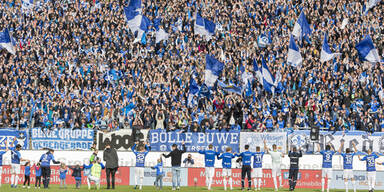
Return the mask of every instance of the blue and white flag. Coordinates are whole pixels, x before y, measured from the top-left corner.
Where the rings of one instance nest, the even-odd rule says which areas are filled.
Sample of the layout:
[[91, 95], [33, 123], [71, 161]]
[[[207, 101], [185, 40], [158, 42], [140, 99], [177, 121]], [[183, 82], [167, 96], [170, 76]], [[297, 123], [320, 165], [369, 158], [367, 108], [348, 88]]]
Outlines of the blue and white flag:
[[100, 9], [101, 9], [101, 4], [99, 0], [96, 0], [95, 3], [94, 7]]
[[245, 87], [248, 82], [253, 80], [253, 76], [252, 73], [245, 71], [244, 71], [241, 76], [242, 81], [242, 85], [245, 89]]
[[140, 25], [137, 31], [138, 32], [137, 36], [134, 41], [133, 43], [140, 42], [141, 42], [143, 45], [145, 41], [146, 44], [146, 39], [144, 42], [143, 37], [145, 40], [145, 34], [148, 30], [150, 25], [151, 25], [151, 21], [145, 16], [141, 16], [141, 20]]
[[359, 42], [356, 46], [356, 48], [360, 57], [362, 60], [366, 60], [374, 63], [379, 62], [381, 61], [377, 49], [376, 49], [370, 36], [368, 35], [366, 38]]
[[381, 0], [369, 0], [368, 3], [368, 5], [365, 12], [366, 13], [371, 9], [377, 5]]
[[311, 31], [310, 26], [308, 22], [304, 13], [304, 11], [302, 11], [299, 16], [299, 17], [294, 26], [294, 28], [292, 34], [301, 41], [302, 37], [308, 38], [311, 34]]
[[274, 76], [273, 76], [265, 62], [264, 58], [262, 58], [262, 75], [263, 79], [262, 83], [264, 88], [266, 91], [274, 93], [275, 85], [275, 80]]
[[124, 11], [126, 19], [129, 28], [134, 34], [137, 30], [138, 34], [136, 38], [134, 42], [137, 42], [141, 40], [144, 33], [147, 32], [151, 22], [146, 16], [142, 15], [142, 11], [141, 0], [131, 0], [128, 6], [129, 7], [124, 7]]
[[22, 8], [23, 12], [28, 12], [34, 8], [34, 1], [32, 0], [22, 0]]
[[9, 32], [7, 28], [5, 28], [3, 32], [0, 32], [0, 48], [4, 48], [5, 49], [10, 53], [14, 55], [16, 54], [16, 50], [15, 43], [11, 36], [10, 36]]
[[253, 65], [255, 73], [256, 73], [256, 78], [260, 81], [258, 82], [262, 83], [262, 73], [261, 68], [259, 68], [257, 64], [256, 59], [253, 60]]
[[206, 56], [206, 60], [205, 79], [206, 86], [213, 87], [218, 77], [221, 73], [224, 67], [224, 64], [220, 62], [215, 58], [212, 56], [208, 54]]
[[300, 53], [299, 49], [295, 42], [295, 40], [291, 34], [289, 45], [287, 60], [288, 63], [295, 67], [301, 65], [302, 61], [302, 57]]
[[259, 35], [258, 38], [258, 46], [262, 48], [265, 48], [268, 44], [269, 46], [269, 40], [267, 36], [263, 34], [261, 35]]
[[189, 90], [189, 94], [187, 99], [188, 107], [192, 107], [191, 108], [196, 104], [197, 104], [197, 101], [194, 101], [193, 97], [197, 95], [198, 95], [200, 87], [199, 87], [197, 83], [194, 79], [194, 78], [191, 77], [190, 81]]
[[202, 17], [201, 16], [199, 13], [196, 13], [196, 19], [194, 27], [194, 33], [197, 34], [201, 34], [199, 35], [204, 36], [209, 40], [215, 34], [216, 24], [213, 22], [209, 20]]
[[156, 43], [158, 43], [163, 40], [168, 40], [169, 34], [164, 31], [163, 29], [159, 29], [156, 33]]
[[218, 85], [225, 91], [235, 93], [241, 95], [241, 87], [239, 86], [234, 85], [230, 84], [228, 85], [220, 81], [218, 81]]
[[337, 56], [341, 55], [341, 53], [332, 53], [332, 51], [331, 51], [327, 41], [327, 35], [325, 32], [324, 37], [323, 43], [321, 51], [320, 60], [321, 62], [325, 62], [330, 60], [336, 57]]

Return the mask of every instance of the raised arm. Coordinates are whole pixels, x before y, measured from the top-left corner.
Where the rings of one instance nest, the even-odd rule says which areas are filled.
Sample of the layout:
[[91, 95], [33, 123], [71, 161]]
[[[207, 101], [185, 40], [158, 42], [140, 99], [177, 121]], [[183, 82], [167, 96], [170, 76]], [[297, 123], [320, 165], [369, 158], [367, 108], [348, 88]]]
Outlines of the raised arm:
[[51, 159], [54, 164], [60, 164], [60, 161], [57, 161], [55, 160], [53, 155], [51, 153]]
[[333, 145], [332, 145], [328, 143], [328, 144], [331, 148], [332, 151], [336, 151]]
[[320, 153], [321, 149], [320, 143], [317, 143], [318, 148], [316, 152], [319, 153]]
[[173, 151], [168, 154], [169, 155], [161, 154], [166, 158], [167, 158], [171, 157]]
[[84, 164], [83, 167], [83, 169], [89, 169], [94, 165], [92, 164], [88, 165], [88, 166]]
[[145, 142], [144, 143], [146, 152], [149, 152], [150, 150], [149, 143]]
[[180, 152], [185, 153], [186, 151], [185, 142], [183, 140], [182, 144], [183, 150]]
[[264, 149], [266, 153], [269, 153], [269, 150], [266, 144], [266, 141], [264, 139], [263, 143], [264, 141]]
[[356, 154], [358, 151], [355, 143], [353, 141], [352, 143], [353, 147], [355, 151]]
[[342, 149], [344, 145], [344, 141], [342, 141], [340, 146], [337, 152], [340, 153], [341, 153]]
[[131, 148], [132, 152], [136, 153], [134, 152], [136, 152], [136, 147], [138, 143], [139, 142], [135, 142], [135, 143]]
[[218, 154], [217, 157], [218, 160], [222, 159], [223, 154], [219, 155], [221, 154]]

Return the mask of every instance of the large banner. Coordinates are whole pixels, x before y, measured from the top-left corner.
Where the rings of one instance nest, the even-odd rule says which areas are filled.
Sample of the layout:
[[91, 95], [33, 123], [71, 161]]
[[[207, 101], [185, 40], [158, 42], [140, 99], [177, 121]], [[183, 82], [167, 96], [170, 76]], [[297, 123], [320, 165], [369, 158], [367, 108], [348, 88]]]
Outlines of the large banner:
[[[149, 168], [146, 167], [144, 170], [144, 174], [143, 183], [144, 186], [153, 186], [154, 183], [156, 179], [156, 170]], [[172, 168], [164, 168], [163, 171], [164, 171], [163, 182], [163, 186], [172, 186]], [[180, 186], [188, 186], [188, 168], [180, 168], [180, 172], [181, 180]], [[130, 167], [130, 177], [129, 175], [130, 181], [130, 185], [135, 185], [135, 167]], [[139, 182], [139, 179], [136, 180]]]
[[94, 131], [91, 129], [83, 129], [73, 130], [69, 129], [51, 130], [43, 130], [40, 128], [32, 128], [31, 133], [32, 149], [37, 149], [35, 150], [41, 149], [48, 148], [56, 150], [87, 150], [91, 148], [94, 140]]
[[183, 141], [184, 141], [188, 152], [195, 152], [206, 149], [209, 144], [213, 144], [215, 150], [219, 152], [225, 152], [226, 147], [231, 147], [233, 152], [239, 152], [239, 148], [238, 144], [240, 140], [240, 131], [217, 131], [213, 130], [204, 132], [194, 133], [191, 132], [185, 133], [178, 131], [154, 130], [150, 130], [149, 135], [149, 139], [151, 146], [151, 151], [171, 151], [172, 144], [177, 144], [180, 148]]
[[97, 147], [100, 151], [105, 149], [105, 145], [108, 141], [116, 150], [126, 150], [130, 149], [133, 145], [135, 141], [142, 141], [147, 139], [148, 131], [148, 130], [135, 131], [134, 135], [132, 129], [122, 129], [120, 130], [106, 133], [99, 131], [97, 133], [97, 140], [96, 138], [97, 143]]
[[13, 146], [17, 146], [15, 145], [20, 144], [23, 148], [24, 149], [29, 149], [29, 139], [28, 132], [24, 130], [25, 131], [20, 131], [13, 129], [0, 129], [0, 149], [4, 149], [6, 148], [5, 141], [7, 141], [9, 147], [13, 142]]
[[355, 143], [358, 151], [363, 152], [367, 152], [368, 149], [371, 149], [376, 152], [383, 153], [384, 151], [384, 133], [376, 133], [370, 134], [366, 132], [360, 131], [351, 131], [346, 133], [340, 132], [334, 132], [336, 133], [331, 132], [321, 131], [320, 134], [319, 140], [318, 142], [314, 142], [310, 140], [310, 130], [298, 130], [288, 134], [288, 144], [298, 146], [308, 153], [312, 153], [318, 150], [318, 144], [319, 142], [321, 150], [323, 150], [327, 144], [331, 144], [337, 151], [340, 148], [341, 142], [345, 142], [344, 147], [342, 150], [343, 151], [347, 148], [353, 149], [352, 143]]
[[268, 148], [272, 149], [272, 144], [276, 144], [278, 148], [278, 150], [285, 153], [287, 148], [286, 146], [287, 144], [287, 135], [285, 132], [267, 133], [263, 133], [245, 132], [241, 132], [240, 135], [240, 152], [244, 151], [244, 147], [245, 145], [249, 145], [250, 147], [250, 151], [255, 152], [256, 150], [256, 146], [260, 147], [262, 152], [264, 149], [264, 141], [266, 141], [266, 144]]

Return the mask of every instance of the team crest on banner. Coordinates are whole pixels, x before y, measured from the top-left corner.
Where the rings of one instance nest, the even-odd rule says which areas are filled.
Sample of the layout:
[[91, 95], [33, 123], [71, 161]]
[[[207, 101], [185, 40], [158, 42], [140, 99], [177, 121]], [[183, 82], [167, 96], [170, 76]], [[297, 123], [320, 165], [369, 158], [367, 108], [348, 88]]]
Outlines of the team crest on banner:
[[296, 146], [296, 147], [300, 148], [304, 148], [310, 141], [309, 135], [305, 134], [300, 134], [300, 133], [298, 134], [294, 134], [290, 135], [289, 139], [290, 145]]

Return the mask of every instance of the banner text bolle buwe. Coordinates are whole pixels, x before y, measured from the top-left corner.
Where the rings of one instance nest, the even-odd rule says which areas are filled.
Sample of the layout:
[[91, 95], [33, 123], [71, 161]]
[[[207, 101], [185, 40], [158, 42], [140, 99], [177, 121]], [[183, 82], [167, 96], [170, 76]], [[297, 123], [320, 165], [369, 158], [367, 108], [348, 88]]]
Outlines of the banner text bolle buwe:
[[218, 131], [214, 130], [206, 131], [205, 133], [201, 132], [190, 132], [184, 133], [180, 131], [168, 131], [160, 129], [161, 130], [149, 130], [149, 138], [152, 151], [171, 151], [172, 144], [177, 144], [180, 148], [183, 141], [185, 144], [188, 152], [195, 152], [206, 149], [210, 143], [214, 146], [214, 150], [220, 152], [225, 152], [226, 147], [231, 147], [233, 152], [239, 152], [240, 131]]

